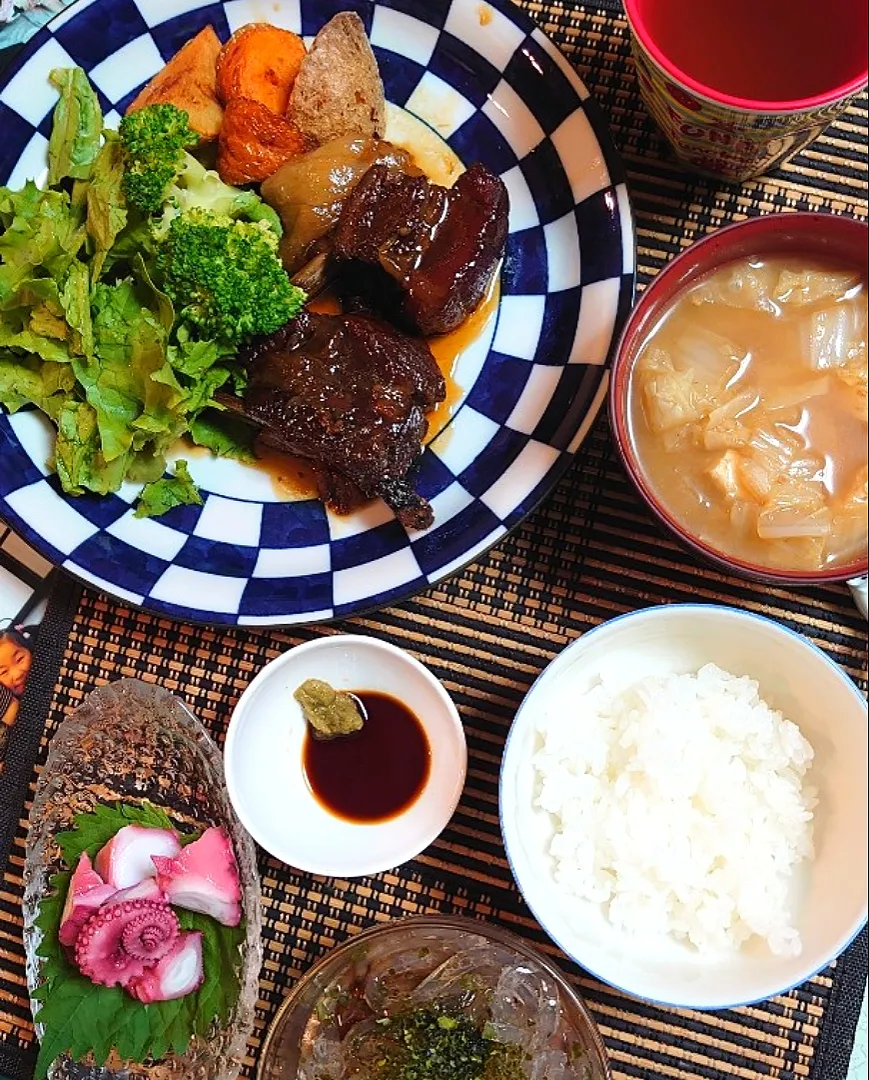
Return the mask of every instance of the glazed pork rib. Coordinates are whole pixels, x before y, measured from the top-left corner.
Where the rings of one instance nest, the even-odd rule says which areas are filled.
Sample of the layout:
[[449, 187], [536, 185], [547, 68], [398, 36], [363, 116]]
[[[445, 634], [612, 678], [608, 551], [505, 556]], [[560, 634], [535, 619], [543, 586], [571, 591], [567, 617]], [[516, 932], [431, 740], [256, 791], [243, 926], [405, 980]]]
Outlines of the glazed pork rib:
[[[348, 263], [349, 279], [359, 290], [357, 297], [361, 304], [424, 335], [443, 334], [455, 329], [481, 302], [503, 256], [508, 232], [509, 198], [504, 182], [476, 163], [449, 190], [386, 163], [370, 167], [345, 202], [331, 241], [333, 253]], [[361, 273], [352, 271], [354, 262]]]
[[263, 439], [280, 451], [309, 460], [315, 469], [322, 499], [339, 513], [346, 513], [371, 497], [382, 496], [407, 528], [424, 529], [433, 523], [431, 507], [413, 488], [406, 476], [418, 455], [427, 430], [426, 414], [445, 398], [446, 384], [426, 342], [408, 337], [384, 322], [362, 315], [325, 315], [306, 311], [280, 331], [249, 346], [239, 355], [250, 377], [244, 396], [244, 415], [261, 429]]

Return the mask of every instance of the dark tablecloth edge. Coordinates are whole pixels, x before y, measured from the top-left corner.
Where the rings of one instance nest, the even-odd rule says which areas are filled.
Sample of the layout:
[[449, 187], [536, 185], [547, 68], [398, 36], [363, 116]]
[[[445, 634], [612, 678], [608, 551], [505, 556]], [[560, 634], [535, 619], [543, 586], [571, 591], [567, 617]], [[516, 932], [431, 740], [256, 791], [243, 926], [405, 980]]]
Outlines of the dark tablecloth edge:
[[867, 929], [864, 925], [863, 930], [844, 953], [837, 966], [830, 1002], [827, 1008], [815, 1059], [812, 1066], [810, 1080], [847, 1080], [862, 1003], [867, 984]]
[[26, 798], [62, 660], [81, 593], [81, 587], [64, 573], [55, 572], [55, 581], [34, 647], [33, 663], [18, 718], [10, 733], [0, 788], [0, 874], [4, 869]]
[[[42, 735], [48, 716], [64, 653], [81, 595], [81, 586], [61, 571], [55, 571], [54, 584], [35, 644], [32, 668], [17, 721], [11, 732], [0, 787], [0, 878], [4, 872], [11, 847], [17, 833], [34, 767], [39, 754]], [[25, 1050], [0, 1044], [0, 1080], [32, 1080], [37, 1054], [34, 1046]]]

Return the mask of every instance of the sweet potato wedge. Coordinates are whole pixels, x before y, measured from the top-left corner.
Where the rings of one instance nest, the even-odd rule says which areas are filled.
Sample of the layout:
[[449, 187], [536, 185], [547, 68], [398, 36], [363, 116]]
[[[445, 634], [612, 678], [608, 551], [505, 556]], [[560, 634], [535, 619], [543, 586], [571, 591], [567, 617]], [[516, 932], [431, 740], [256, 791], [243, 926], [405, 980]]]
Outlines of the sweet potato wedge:
[[351, 135], [365, 137], [383, 136], [385, 132], [385, 109], [384, 90], [377, 64], [362, 21], [355, 12], [341, 12], [333, 17], [319, 32], [301, 66], [293, 88], [287, 115], [315, 144], [322, 145], [335, 138]]
[[285, 118], [276, 114], [260, 102], [252, 99], [235, 97], [226, 104], [223, 123], [219, 138], [217, 168], [221, 177], [226, 183], [237, 185], [261, 181], [269, 177], [290, 158], [308, 149], [309, 145], [300, 131]]
[[147, 84], [126, 111], [130, 113], [149, 105], [164, 103], [172, 104], [188, 113], [190, 126], [206, 141], [217, 137], [222, 125], [223, 109], [217, 95], [216, 64], [222, 45], [213, 27], [207, 26], [183, 46], [158, 74]]
[[222, 49], [217, 64], [217, 87], [221, 100], [226, 104], [239, 97], [258, 101], [273, 112], [283, 116], [286, 112], [294, 82], [306, 53], [304, 41], [297, 35], [287, 30], [264, 23], [250, 23], [237, 30]]

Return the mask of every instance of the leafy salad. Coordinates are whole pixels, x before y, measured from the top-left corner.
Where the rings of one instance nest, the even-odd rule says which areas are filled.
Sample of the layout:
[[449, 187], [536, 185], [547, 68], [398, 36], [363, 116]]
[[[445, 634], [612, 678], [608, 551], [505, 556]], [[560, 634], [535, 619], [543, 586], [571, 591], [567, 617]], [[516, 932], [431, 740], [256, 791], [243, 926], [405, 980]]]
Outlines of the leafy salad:
[[182, 435], [221, 456], [251, 459], [251, 429], [226, 413], [216, 394], [243, 392], [246, 375], [236, 359], [239, 347], [252, 337], [273, 332], [299, 313], [307, 297], [289, 281], [278, 256], [281, 221], [256, 193], [228, 186], [192, 154], [198, 141], [185, 113], [171, 105], [152, 105], [124, 117], [117, 132], [105, 129], [98, 98], [81, 68], [56, 69], [50, 76], [59, 93], [48, 150], [48, 183], [43, 190], [30, 180], [19, 192], [0, 187], [0, 403], [12, 412], [31, 405], [42, 411], [58, 429], [52, 463], [64, 492], [107, 494], [129, 481], [145, 484], [135, 512], [140, 516], [156, 516], [176, 505], [201, 501], [184, 462], [178, 461], [174, 476], [165, 476], [167, 451]]

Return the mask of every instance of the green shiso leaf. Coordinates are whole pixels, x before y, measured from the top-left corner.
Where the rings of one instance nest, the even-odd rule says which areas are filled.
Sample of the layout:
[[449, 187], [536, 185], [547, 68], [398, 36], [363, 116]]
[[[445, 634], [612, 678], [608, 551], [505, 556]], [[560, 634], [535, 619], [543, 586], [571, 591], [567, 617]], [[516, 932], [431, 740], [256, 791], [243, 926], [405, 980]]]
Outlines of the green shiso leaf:
[[[69, 870], [51, 877], [51, 891], [41, 903], [36, 923], [43, 936], [37, 951], [41, 959], [40, 984], [32, 996], [35, 1004], [35, 1020], [42, 1034], [34, 1080], [46, 1080], [52, 1063], [63, 1054], [77, 1061], [92, 1057], [96, 1064], [104, 1064], [113, 1050], [123, 1061], [159, 1060], [171, 1052], [180, 1056], [186, 1051], [193, 1035], [207, 1036], [214, 1023], [226, 1023], [239, 997], [239, 972], [245, 928], [227, 928], [205, 915], [175, 909], [182, 929], [202, 932], [204, 980], [199, 990], [175, 1001], [140, 1004], [119, 987], [97, 986], [80, 973], [68, 958], [57, 937], [72, 869], [85, 851], [92, 858], [123, 827], [132, 823], [157, 828], [175, 828], [163, 810], [147, 802], [137, 805], [97, 805], [91, 813], [76, 815], [74, 829], [58, 834], [57, 839]], [[195, 839], [195, 834], [181, 836], [182, 843]]]

